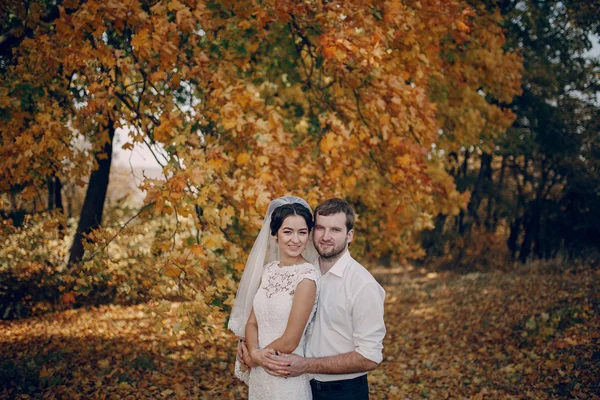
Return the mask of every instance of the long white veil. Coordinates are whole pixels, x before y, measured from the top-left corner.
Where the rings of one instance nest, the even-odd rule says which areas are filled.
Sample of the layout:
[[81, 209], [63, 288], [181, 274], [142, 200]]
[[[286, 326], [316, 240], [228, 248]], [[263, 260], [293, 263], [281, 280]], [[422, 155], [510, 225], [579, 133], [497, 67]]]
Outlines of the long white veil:
[[[292, 196], [284, 196], [274, 200], [270, 203], [262, 226], [258, 236], [253, 246], [245, 266], [243, 274], [238, 288], [228, 324], [228, 328], [234, 332], [237, 337], [244, 338], [246, 324], [252, 309], [252, 305], [254, 297], [258, 289], [265, 265], [273, 261], [279, 260], [279, 252], [276, 240], [270, 233], [270, 228], [271, 216], [274, 210], [283, 205], [299, 203], [312, 211], [310, 207], [306, 201], [298, 197]], [[318, 255], [314, 247], [311, 234], [305, 250], [301, 253], [307, 261], [313, 262], [317, 259]], [[247, 382], [247, 373], [240, 372], [239, 363], [236, 359], [236, 376]]]

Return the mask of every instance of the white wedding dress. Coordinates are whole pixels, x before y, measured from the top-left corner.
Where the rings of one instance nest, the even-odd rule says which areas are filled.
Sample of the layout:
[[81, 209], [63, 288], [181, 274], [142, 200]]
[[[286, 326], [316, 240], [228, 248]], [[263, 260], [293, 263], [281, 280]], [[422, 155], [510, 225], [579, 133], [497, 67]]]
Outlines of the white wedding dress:
[[[317, 288], [317, 293], [309, 319], [298, 346], [293, 353], [304, 357], [307, 329], [313, 320], [317, 305], [318, 295], [320, 287], [320, 275], [315, 266], [309, 263], [300, 264], [293, 266], [279, 267], [279, 262], [275, 261], [265, 266], [260, 286], [253, 301], [254, 312], [258, 323], [258, 343], [260, 348], [264, 348], [276, 339], [282, 336], [286, 328], [296, 287], [302, 280], [307, 279], [315, 281]], [[249, 383], [249, 400], [308, 400], [312, 399], [308, 375], [287, 378], [277, 377], [268, 374], [260, 366], [251, 369]]]

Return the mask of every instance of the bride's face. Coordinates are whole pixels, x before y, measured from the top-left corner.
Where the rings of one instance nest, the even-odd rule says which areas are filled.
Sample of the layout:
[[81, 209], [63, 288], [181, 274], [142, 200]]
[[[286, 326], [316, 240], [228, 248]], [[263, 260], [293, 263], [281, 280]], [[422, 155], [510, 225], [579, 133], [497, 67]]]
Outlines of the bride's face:
[[305, 220], [302, 216], [296, 215], [289, 215], [283, 222], [277, 233], [277, 239], [281, 258], [291, 258], [298, 257], [305, 248], [309, 238], [309, 230]]

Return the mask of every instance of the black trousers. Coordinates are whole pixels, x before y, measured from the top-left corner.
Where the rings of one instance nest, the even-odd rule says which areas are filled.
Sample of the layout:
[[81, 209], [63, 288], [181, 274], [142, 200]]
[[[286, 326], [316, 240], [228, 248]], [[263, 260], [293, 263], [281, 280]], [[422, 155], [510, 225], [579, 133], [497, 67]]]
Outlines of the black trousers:
[[313, 400], [368, 400], [369, 396], [367, 375], [366, 374], [353, 379], [323, 382], [312, 379], [310, 382], [313, 396]]

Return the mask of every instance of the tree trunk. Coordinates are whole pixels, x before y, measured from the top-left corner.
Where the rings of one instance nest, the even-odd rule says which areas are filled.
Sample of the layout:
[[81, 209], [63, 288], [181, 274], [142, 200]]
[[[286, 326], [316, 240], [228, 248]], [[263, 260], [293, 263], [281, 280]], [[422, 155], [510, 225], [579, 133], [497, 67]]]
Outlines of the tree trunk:
[[525, 212], [523, 225], [524, 227], [524, 235], [522, 243], [519, 252], [519, 260], [522, 264], [526, 262], [531, 252], [531, 248], [533, 239], [533, 231], [534, 227], [531, 220], [533, 220], [529, 214], [531, 211], [531, 209]]
[[[522, 171], [523, 177], [523, 185], [519, 184], [519, 174], [516, 167], [513, 171], [515, 175], [515, 181], [517, 185], [519, 206], [524, 210], [523, 212], [521, 225], [524, 231], [523, 238], [519, 251], [518, 258], [520, 262], [525, 263], [531, 255], [532, 247], [539, 230], [540, 206], [538, 201], [541, 197], [540, 186], [536, 188], [536, 195], [532, 201], [526, 201], [525, 187], [528, 180], [535, 188], [535, 175], [533, 172], [529, 180], [527, 175], [530, 158], [525, 157]], [[519, 239], [513, 234], [511, 228], [511, 236], [508, 245], [514, 255], [517, 246], [516, 241]], [[543, 175], [540, 184], [546, 180]]]
[[84, 235], [90, 232], [101, 225], [103, 209], [109, 182], [109, 178], [112, 156], [112, 149], [115, 130], [113, 119], [109, 119], [108, 124], [108, 142], [104, 145], [103, 149], [95, 154], [95, 159], [99, 168], [92, 171], [78, 225], [71, 250], [69, 261], [70, 266], [82, 260], [84, 252], [83, 241], [85, 240]]
[[422, 237], [422, 244], [427, 254], [427, 257], [435, 257], [445, 255], [446, 239], [444, 236], [444, 229], [448, 215], [438, 214], [435, 219], [433, 230], [426, 230], [421, 233]]
[[487, 209], [487, 215], [485, 224], [486, 228], [489, 232], [495, 232], [499, 219], [497, 203], [501, 200], [501, 195], [502, 197], [506, 165], [506, 157], [502, 156], [501, 168], [500, 169], [500, 174], [496, 188], [496, 192], [494, 196], [490, 196]]
[[76, 192], [75, 188], [76, 186], [72, 184], [71, 184], [67, 186], [66, 191], [67, 214], [67, 219], [69, 219], [73, 217], [74, 209], [74, 200]]
[[47, 176], [48, 201], [48, 211], [52, 211], [57, 210], [63, 213], [63, 207], [61, 191], [62, 189], [62, 184], [60, 180], [57, 176]]
[[[533, 250], [535, 255], [539, 257], [540, 247], [540, 228], [544, 190], [548, 177], [548, 172], [546, 168], [546, 160], [544, 157], [541, 164], [541, 177], [536, 189], [536, 193], [534, 199], [526, 205], [525, 215], [527, 216], [524, 223], [525, 233], [519, 254], [519, 262], [526, 262]], [[534, 178], [532, 176], [532, 183], [534, 182]]]
[[[518, 240], [522, 229], [527, 224], [527, 209], [525, 199], [524, 191], [519, 179], [518, 167], [514, 159], [512, 159], [512, 170], [514, 177], [514, 182], [516, 183], [517, 193], [517, 204], [514, 212], [515, 218], [510, 227], [510, 233], [507, 244], [511, 254], [511, 260], [515, 261], [517, 257]], [[527, 165], [527, 161], [525, 159], [525, 166]], [[525, 183], [525, 176], [523, 180]], [[523, 211], [521, 215], [521, 210]]]
[[544, 157], [541, 164], [541, 178], [536, 193], [536, 197], [534, 202], [535, 208], [534, 210], [532, 224], [533, 227], [532, 236], [533, 251], [536, 257], [542, 258], [545, 250], [542, 241], [541, 231], [542, 227], [542, 217], [545, 200], [545, 190], [548, 182], [549, 172], [546, 159]]
[[453, 152], [449, 153], [449, 158], [454, 160], [454, 163], [450, 163], [450, 165], [449, 174], [455, 178], [456, 178], [459, 172], [459, 164], [458, 155], [456, 152]]
[[[491, 176], [491, 162], [492, 158], [491, 155], [484, 152], [481, 156], [480, 169], [479, 173], [472, 192], [471, 198], [467, 207], [471, 220], [475, 222], [478, 227], [481, 223], [478, 213], [480, 204], [483, 197], [484, 188], [487, 186], [487, 183]], [[472, 223], [468, 223], [466, 231], [470, 230]]]
[[517, 247], [517, 243], [520, 233], [522, 222], [522, 218], [520, 217], [514, 220], [510, 225], [510, 232], [509, 237], [507, 241], [507, 245], [509, 249], [512, 261], [516, 260]]
[[[53, 176], [47, 176], [48, 204], [48, 212], [56, 211], [55, 210], [59, 212], [62, 217], [64, 212], [61, 190], [62, 192], [62, 184], [60, 178], [56, 176], [52, 175]], [[60, 217], [60, 222], [58, 228], [58, 234], [60, 239], [64, 238], [66, 231], [66, 227], [64, 223], [64, 219]]]
[[[465, 152], [465, 156], [464, 161], [458, 172], [458, 176], [460, 176], [461, 171], [463, 178], [466, 182], [466, 180], [468, 169], [469, 152], [468, 149]], [[462, 236], [465, 232], [465, 219], [466, 214], [463, 209], [461, 209], [458, 218], [458, 233]]]

